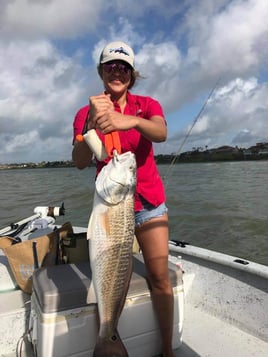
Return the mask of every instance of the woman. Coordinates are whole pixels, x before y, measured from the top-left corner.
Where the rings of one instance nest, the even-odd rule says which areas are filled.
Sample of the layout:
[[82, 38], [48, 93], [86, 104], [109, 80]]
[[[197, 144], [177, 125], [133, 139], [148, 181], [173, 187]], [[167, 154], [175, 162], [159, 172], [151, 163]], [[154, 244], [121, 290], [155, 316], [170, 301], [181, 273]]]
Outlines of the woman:
[[[89, 98], [89, 106], [81, 108], [76, 115], [74, 122], [74, 138], [73, 159], [76, 166], [81, 170], [90, 164], [93, 154], [85, 141], [76, 140], [78, 134], [84, 133], [95, 127], [99, 138], [104, 142], [104, 134], [115, 131], [119, 132], [122, 152], [131, 151], [136, 154], [137, 168], [137, 184], [135, 196], [135, 233], [144, 257], [149, 280], [151, 287], [154, 306], [159, 323], [162, 340], [162, 356], [167, 357], [175, 357], [172, 348], [173, 320], [173, 293], [168, 271], [168, 218], [163, 184], [158, 172], [154, 159], [152, 142], [162, 142], [166, 140], [167, 132], [166, 124], [161, 106], [157, 101], [149, 97], [134, 95], [128, 91], [134, 85], [138, 75], [134, 68], [134, 54], [132, 49], [126, 44], [122, 42], [112, 42], [105, 47], [101, 54], [98, 68], [98, 72], [104, 84], [104, 93]], [[109, 159], [102, 161], [97, 161], [97, 174]]]

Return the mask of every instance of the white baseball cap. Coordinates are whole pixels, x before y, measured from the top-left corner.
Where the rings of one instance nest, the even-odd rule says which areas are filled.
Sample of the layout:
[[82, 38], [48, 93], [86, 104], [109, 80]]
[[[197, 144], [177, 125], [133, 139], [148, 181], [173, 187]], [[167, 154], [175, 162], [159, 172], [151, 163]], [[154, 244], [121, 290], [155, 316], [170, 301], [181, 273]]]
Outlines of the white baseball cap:
[[134, 53], [131, 47], [129, 46], [125, 43], [120, 41], [115, 41], [117, 42], [112, 42], [106, 45], [103, 50], [100, 56], [100, 64], [115, 60], [120, 60], [126, 62], [134, 69]]

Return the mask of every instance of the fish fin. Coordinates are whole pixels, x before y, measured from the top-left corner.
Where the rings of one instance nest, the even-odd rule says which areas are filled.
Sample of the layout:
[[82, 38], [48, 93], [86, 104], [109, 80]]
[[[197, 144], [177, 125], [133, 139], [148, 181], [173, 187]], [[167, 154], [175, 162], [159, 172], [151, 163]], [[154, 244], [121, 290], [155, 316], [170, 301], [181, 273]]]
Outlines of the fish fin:
[[97, 299], [95, 291], [93, 282], [92, 281], [88, 289], [87, 298], [87, 304], [97, 303]]
[[93, 219], [93, 215], [91, 212], [89, 219], [87, 231], [87, 238], [89, 241], [90, 237], [91, 239], [90, 234], [92, 230], [92, 227], [94, 227]]
[[128, 357], [128, 353], [117, 331], [115, 331], [115, 333], [109, 338], [98, 337], [96, 345], [93, 353], [93, 357]]

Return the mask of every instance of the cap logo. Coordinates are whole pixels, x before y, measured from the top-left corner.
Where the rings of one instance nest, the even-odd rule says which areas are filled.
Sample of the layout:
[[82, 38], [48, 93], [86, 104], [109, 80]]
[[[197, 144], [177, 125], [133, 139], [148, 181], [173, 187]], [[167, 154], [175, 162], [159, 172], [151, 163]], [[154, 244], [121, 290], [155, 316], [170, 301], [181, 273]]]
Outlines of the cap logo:
[[118, 53], [123, 54], [127, 56], [131, 56], [130, 55], [123, 47], [118, 47], [120, 48], [113, 48], [109, 49], [109, 53]]

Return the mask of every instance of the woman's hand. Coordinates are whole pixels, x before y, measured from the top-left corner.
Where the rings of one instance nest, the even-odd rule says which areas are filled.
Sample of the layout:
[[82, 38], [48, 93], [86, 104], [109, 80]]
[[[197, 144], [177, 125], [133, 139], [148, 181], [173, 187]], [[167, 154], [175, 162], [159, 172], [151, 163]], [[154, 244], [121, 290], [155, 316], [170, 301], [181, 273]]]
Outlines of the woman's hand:
[[90, 111], [89, 114], [90, 118], [88, 126], [88, 129], [96, 128], [98, 119], [110, 111], [114, 111], [114, 106], [110, 98], [110, 95], [107, 95], [103, 93], [97, 96], [93, 96], [89, 98]]
[[135, 117], [126, 116], [114, 110], [114, 105], [111, 99], [109, 94], [102, 94], [95, 96], [90, 97], [90, 120], [88, 125], [88, 129], [97, 128], [104, 134], [110, 133], [110, 132], [118, 130], [127, 130], [135, 126]]
[[96, 125], [103, 134], [105, 134], [109, 133], [113, 131], [122, 130], [122, 131], [130, 129], [134, 127], [135, 125], [136, 118], [132, 116], [128, 116], [114, 110], [113, 111], [109, 110], [97, 119]]

